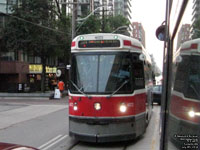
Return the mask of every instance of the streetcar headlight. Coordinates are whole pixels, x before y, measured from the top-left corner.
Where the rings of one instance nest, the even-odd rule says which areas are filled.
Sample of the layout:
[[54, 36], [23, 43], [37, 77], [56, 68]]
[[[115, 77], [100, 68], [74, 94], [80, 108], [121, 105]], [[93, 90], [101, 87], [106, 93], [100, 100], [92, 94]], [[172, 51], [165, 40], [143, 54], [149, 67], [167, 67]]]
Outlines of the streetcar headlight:
[[73, 109], [75, 110], [73, 111], [77, 111], [78, 109], [77, 103], [74, 103]]
[[192, 110], [188, 112], [188, 115], [192, 118], [196, 116], [200, 116], [200, 112], [196, 112]]
[[192, 119], [195, 115], [195, 112], [192, 110], [188, 112], [188, 114]]
[[125, 111], [126, 113], [127, 107], [125, 104], [126, 103], [122, 103], [120, 106], [120, 111], [124, 113]]
[[96, 110], [100, 110], [101, 108], [101, 104], [100, 103], [96, 103], [95, 102], [94, 107]]

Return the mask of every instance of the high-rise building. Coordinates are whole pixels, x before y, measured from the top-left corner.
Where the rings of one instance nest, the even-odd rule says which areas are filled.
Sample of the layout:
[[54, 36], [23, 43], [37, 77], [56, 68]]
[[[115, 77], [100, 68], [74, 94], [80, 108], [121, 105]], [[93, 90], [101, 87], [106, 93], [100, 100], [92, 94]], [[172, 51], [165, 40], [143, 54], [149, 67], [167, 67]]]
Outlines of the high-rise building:
[[141, 23], [135, 22], [133, 22], [132, 25], [133, 28], [132, 37], [139, 40], [143, 45], [145, 48], [146, 43], [145, 45], [145, 31]]
[[78, 17], [83, 16], [87, 16], [89, 14], [90, 10], [90, 2], [92, 1], [88, 0], [78, 0], [78, 3], [81, 3], [79, 4], [81, 5], [78, 4], [77, 7], [78, 7], [77, 10], [77, 15]]
[[193, 8], [192, 6], [193, 10], [192, 16], [193, 14], [192, 20], [193, 24], [197, 19], [200, 19], [200, 0], [193, 0]]
[[[90, 11], [92, 11], [96, 9], [96, 8], [100, 7], [102, 8], [98, 9], [101, 10], [95, 13], [98, 14], [98, 12], [101, 16], [103, 8], [104, 10], [104, 15], [121, 15], [125, 17], [130, 21], [131, 19], [131, 0], [90, 0]], [[105, 7], [101, 7], [102, 6], [106, 6]]]
[[114, 6], [113, 4], [114, 15], [121, 15], [125, 17], [130, 21], [131, 19], [131, 14], [130, 16], [131, 12], [131, 5], [130, 1], [132, 0], [113, 0]]
[[190, 35], [191, 31], [190, 33], [191, 27], [191, 25], [189, 24], [183, 24], [180, 30], [179, 29], [177, 44], [177, 50], [179, 48], [181, 44], [189, 40], [190, 40]]

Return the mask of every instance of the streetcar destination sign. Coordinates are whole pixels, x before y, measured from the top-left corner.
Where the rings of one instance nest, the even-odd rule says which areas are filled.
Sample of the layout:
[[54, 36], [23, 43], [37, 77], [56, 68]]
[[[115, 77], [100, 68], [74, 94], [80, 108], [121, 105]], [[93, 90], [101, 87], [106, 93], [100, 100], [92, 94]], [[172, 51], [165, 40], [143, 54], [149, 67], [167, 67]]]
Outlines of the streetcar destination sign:
[[81, 48], [87, 48], [102, 47], [120, 47], [120, 41], [118, 40], [86, 40], [82, 41], [79, 41], [78, 45], [80, 49]]

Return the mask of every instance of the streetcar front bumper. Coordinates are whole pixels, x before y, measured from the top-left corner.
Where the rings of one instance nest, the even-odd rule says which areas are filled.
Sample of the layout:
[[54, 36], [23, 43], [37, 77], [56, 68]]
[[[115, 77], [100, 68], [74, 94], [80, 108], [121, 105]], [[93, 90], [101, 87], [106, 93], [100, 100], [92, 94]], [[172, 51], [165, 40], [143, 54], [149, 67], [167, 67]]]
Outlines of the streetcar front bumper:
[[109, 118], [90, 118], [74, 117], [70, 116], [69, 121], [69, 135], [77, 139], [77, 140], [89, 142], [99, 142], [97, 143], [106, 142], [110, 142], [125, 141], [134, 139], [141, 135], [145, 132], [146, 126], [145, 116], [144, 114], [142, 115], [137, 116], [139, 117], [134, 116], [122, 118], [113, 118], [115, 117]]

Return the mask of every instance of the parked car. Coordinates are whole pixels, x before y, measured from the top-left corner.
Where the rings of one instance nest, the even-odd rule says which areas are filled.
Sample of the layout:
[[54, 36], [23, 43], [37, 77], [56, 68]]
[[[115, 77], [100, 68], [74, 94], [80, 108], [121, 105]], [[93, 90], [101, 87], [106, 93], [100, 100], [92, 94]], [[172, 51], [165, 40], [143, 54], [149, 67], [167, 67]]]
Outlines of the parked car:
[[27, 146], [20, 145], [16, 144], [4, 143], [0, 142], [0, 150], [39, 150], [39, 149]]
[[158, 104], [159, 106], [161, 103], [161, 99], [162, 89], [162, 85], [155, 85], [153, 88], [153, 102], [159, 103]]

